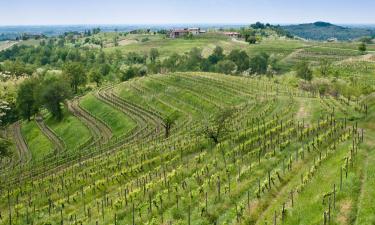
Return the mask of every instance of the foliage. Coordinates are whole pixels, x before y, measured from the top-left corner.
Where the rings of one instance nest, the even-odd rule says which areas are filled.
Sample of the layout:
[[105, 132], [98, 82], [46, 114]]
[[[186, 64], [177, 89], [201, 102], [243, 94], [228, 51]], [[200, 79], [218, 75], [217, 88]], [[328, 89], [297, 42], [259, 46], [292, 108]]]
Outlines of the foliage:
[[228, 59], [235, 63], [237, 67], [237, 71], [240, 73], [248, 69], [249, 67], [250, 62], [249, 61], [249, 57], [245, 51], [236, 49], [234, 50], [232, 50], [227, 57], [227, 59]]
[[359, 41], [364, 43], [367, 44], [373, 44], [373, 38], [370, 36], [363, 36], [365, 37], [361, 37], [359, 40]]
[[265, 53], [260, 53], [258, 54], [252, 58], [251, 59], [249, 64], [251, 73], [256, 74], [266, 74], [269, 63], [269, 55]]
[[92, 68], [94, 69], [91, 69], [89, 73], [89, 77], [91, 81], [96, 83], [97, 87], [99, 87], [103, 79], [103, 77], [99, 70], [96, 68]]
[[43, 85], [43, 89], [40, 94], [40, 96], [41, 104], [45, 106], [51, 113], [54, 118], [60, 121], [63, 117], [63, 112], [61, 106], [64, 100], [65, 100], [70, 97], [70, 93], [67, 82], [65, 80], [59, 79], [51, 79], [49, 80], [45, 80], [42, 85]]
[[178, 111], [175, 111], [171, 113], [170, 114], [163, 118], [163, 125], [165, 129], [165, 137], [168, 138], [170, 134], [171, 129], [175, 124], [179, 116], [177, 112]]
[[122, 70], [122, 75], [121, 79], [122, 81], [126, 81], [131, 79], [137, 76], [137, 69], [133, 66], [129, 66], [128, 68], [123, 71]]
[[209, 119], [204, 126], [203, 131], [203, 132], [207, 138], [211, 140], [216, 144], [220, 142], [222, 137], [229, 131], [228, 128], [228, 122], [233, 118], [234, 110], [235, 109], [229, 108], [225, 108], [220, 111], [220, 112], [213, 116], [213, 118]]
[[213, 52], [208, 58], [209, 63], [213, 65], [217, 64], [220, 61], [224, 59], [224, 57], [225, 57], [223, 48], [219, 46], [216, 46]]
[[150, 50], [150, 56], [149, 56], [152, 63], [155, 63], [156, 59], [160, 56], [160, 54], [158, 50], [159, 49], [153, 48]]
[[320, 62], [319, 67], [319, 74], [322, 76], [328, 76], [332, 69], [332, 62], [330, 62], [330, 61], [326, 59], [322, 59]]
[[63, 73], [69, 82], [72, 89], [74, 93], [78, 93], [78, 87], [82, 85], [86, 84], [87, 80], [87, 76], [84, 68], [82, 64], [77, 62], [73, 62], [65, 65], [63, 69]]
[[216, 66], [216, 71], [220, 73], [227, 74], [232, 74], [236, 72], [236, 65], [233, 61], [229, 60], [223, 60], [219, 62], [218, 62]]
[[365, 43], [363, 42], [359, 44], [358, 49], [363, 55], [366, 51], [367, 49], [367, 48]]
[[17, 100], [16, 98], [18, 112], [20, 113], [21, 117], [30, 121], [32, 115], [33, 116], [38, 110], [38, 104], [39, 104], [37, 96], [38, 92], [38, 86], [39, 88], [38, 82], [39, 82], [36, 78], [31, 78], [26, 80], [19, 86], [17, 96]]
[[298, 77], [307, 81], [311, 81], [313, 77], [313, 73], [307, 61], [302, 61], [296, 65], [296, 73], [297, 77]]
[[324, 22], [316, 22], [314, 23], [282, 26], [283, 29], [289, 32], [294, 35], [307, 39], [320, 40], [326, 40], [330, 38], [336, 38], [339, 40], [349, 40], [354, 39], [365, 36], [372, 36], [375, 32], [374, 30], [362, 28], [351, 28], [339, 26]]
[[10, 151], [11, 142], [8, 140], [0, 138], [0, 158], [5, 157], [11, 155], [11, 149]]

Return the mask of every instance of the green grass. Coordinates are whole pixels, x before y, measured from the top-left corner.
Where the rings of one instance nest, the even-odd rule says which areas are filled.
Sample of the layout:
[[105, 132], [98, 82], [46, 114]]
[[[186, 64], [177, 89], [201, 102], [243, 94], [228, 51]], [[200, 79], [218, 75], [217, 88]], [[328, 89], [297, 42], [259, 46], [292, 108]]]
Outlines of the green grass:
[[[113, 224], [116, 215], [118, 224], [129, 224], [132, 220], [132, 200], [135, 204], [135, 224], [162, 223], [186, 224], [190, 207], [192, 224], [242, 224], [271, 224], [275, 210], [280, 213], [283, 202], [287, 202], [287, 217], [284, 224], [322, 224], [323, 213], [328, 207], [322, 204], [323, 195], [333, 189], [334, 183], [339, 190], [340, 169], [352, 144], [351, 139], [338, 143], [337, 148], [318, 164], [314, 173], [298, 194], [294, 194], [294, 208], [290, 204], [290, 190], [296, 190], [301, 184], [301, 180], [310, 170], [320, 151], [324, 154], [336, 138], [329, 132], [334, 125], [336, 130], [340, 130], [339, 122], [332, 124], [325, 120], [332, 106], [336, 106], [335, 117], [339, 120], [347, 113], [359, 122], [359, 127], [366, 129], [365, 143], [361, 145], [353, 165], [343, 183], [343, 189], [337, 193], [336, 208], [332, 213], [332, 224], [372, 224], [375, 209], [372, 205], [375, 194], [373, 188], [375, 155], [372, 151], [374, 143], [371, 138], [374, 134], [374, 104], [370, 101], [370, 114], [367, 118], [353, 110], [353, 105], [348, 106], [333, 98], [324, 99], [300, 97], [290, 97], [290, 91], [298, 91], [286, 79], [291, 77], [279, 77], [275, 80], [264, 78], [250, 78], [210, 73], [176, 73], [142, 77], [116, 85], [113, 91], [123, 98], [143, 108], [152, 109], [166, 115], [177, 109], [180, 113], [180, 121], [191, 119], [190, 124], [180, 128], [167, 139], [160, 137], [136, 139], [140, 144], [125, 146], [120, 149], [66, 168], [61, 180], [49, 176], [21, 185], [24, 191], [31, 194], [37, 212], [32, 217], [35, 223], [58, 223], [62, 212], [66, 223], [74, 215], [85, 224], [95, 224], [96, 220], [103, 224]], [[135, 127], [135, 122], [121, 112], [97, 99], [91, 92], [81, 99], [80, 105], [107, 124], [117, 137]], [[220, 111], [220, 106], [245, 106], [237, 109], [230, 123], [228, 132], [219, 145], [214, 145], [203, 133], [208, 118]], [[63, 138], [67, 145], [80, 144], [71, 134], [84, 140], [85, 128], [77, 119], [68, 114], [60, 124], [48, 117], [47, 124]], [[18, 224], [25, 224], [28, 196], [20, 195], [20, 205], [14, 206], [12, 210], [19, 209]], [[275, 177], [278, 170], [281, 174], [281, 179], [276, 178], [272, 188], [266, 188], [257, 198], [258, 178], [263, 187], [269, 172]], [[6, 195], [0, 195], [0, 207], [7, 218], [7, 209]], [[283, 172], [286, 159], [292, 158], [293, 167]], [[56, 206], [48, 216], [48, 197]], [[299, 155], [298, 160], [294, 157], [299, 149], [304, 150], [305, 159]], [[221, 199], [217, 194], [217, 179], [221, 182]], [[52, 189], [51, 195], [37, 195], [33, 192], [42, 193]], [[90, 207], [92, 219], [82, 212]], [[289, 50], [299, 47], [298, 43], [290, 43]], [[320, 129], [315, 130], [310, 127], [318, 121]], [[249, 193], [251, 208], [247, 209], [247, 193]], [[310, 128], [299, 125], [303, 118]], [[18, 193], [16, 187], [11, 194], [14, 200]], [[237, 211], [245, 208], [239, 216], [241, 221], [237, 221]], [[148, 120], [149, 130], [154, 130], [153, 124]], [[206, 199], [209, 209], [204, 212]], [[151, 201], [152, 212], [147, 211]], [[261, 48], [260, 44], [248, 48]], [[282, 142], [290, 141], [282, 148]], [[302, 137], [297, 137], [301, 133], [307, 133]], [[324, 143], [315, 145], [318, 140]], [[277, 48], [276, 43], [270, 50]], [[348, 122], [349, 128], [354, 122]], [[60, 205], [65, 207], [60, 212]], [[0, 223], [7, 224], [6, 219]], [[54, 177], [60, 176], [59, 171]], [[60, 191], [63, 184], [64, 191]]]
[[54, 148], [52, 144], [49, 140], [42, 132], [39, 128], [35, 121], [26, 122], [26, 121], [22, 123], [22, 133], [26, 141], [30, 151], [33, 159], [37, 161], [41, 159], [45, 156], [52, 153]]
[[45, 121], [48, 126], [64, 141], [67, 151], [71, 151], [76, 149], [79, 146], [83, 144], [90, 139], [91, 135], [88, 129], [80, 120], [64, 109], [64, 117], [62, 121], [57, 121], [50, 116]]
[[88, 94], [81, 99], [80, 104], [82, 107], [107, 124], [111, 129], [115, 137], [116, 136], [120, 136], [126, 134], [136, 126], [135, 122], [130, 118], [122, 112], [102, 102], [95, 98], [92, 94]]

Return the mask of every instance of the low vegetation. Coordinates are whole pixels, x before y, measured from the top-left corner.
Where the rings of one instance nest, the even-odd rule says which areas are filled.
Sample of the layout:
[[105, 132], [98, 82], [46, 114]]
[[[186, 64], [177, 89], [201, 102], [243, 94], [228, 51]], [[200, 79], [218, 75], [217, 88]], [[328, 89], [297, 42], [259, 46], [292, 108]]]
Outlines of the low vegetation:
[[366, 39], [355, 42], [328, 43], [298, 40], [281, 27], [268, 24], [257, 23], [239, 30], [240, 37], [234, 40], [217, 31], [179, 39], [168, 39], [165, 31], [138, 30], [131, 33], [103, 32], [97, 29], [78, 34], [67, 33], [56, 38], [41, 38], [36, 46], [19, 44], [0, 52], [0, 120], [2, 128], [0, 134], [0, 224], [299, 224], [373, 224], [375, 211], [371, 201], [375, 196], [373, 187], [375, 118], [375, 61], [372, 44]]

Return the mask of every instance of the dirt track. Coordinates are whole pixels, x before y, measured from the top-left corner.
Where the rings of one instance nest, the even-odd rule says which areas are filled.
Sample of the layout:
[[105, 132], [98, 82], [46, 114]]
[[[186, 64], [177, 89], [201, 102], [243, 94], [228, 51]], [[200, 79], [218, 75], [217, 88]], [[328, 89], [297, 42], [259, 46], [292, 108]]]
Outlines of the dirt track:
[[89, 145], [89, 146], [94, 144], [98, 142], [102, 144], [108, 142], [112, 137], [112, 132], [110, 128], [105, 124], [101, 121], [96, 118], [84, 109], [79, 105], [79, 99], [75, 99], [73, 100], [68, 102], [67, 104], [69, 111], [70, 111], [87, 126], [90, 131], [92, 136], [94, 139], [93, 140]]
[[47, 137], [52, 143], [54, 147], [57, 151], [62, 151], [65, 149], [65, 145], [63, 141], [45, 124], [43, 118], [40, 116], [36, 116], [35, 120], [40, 129]]
[[32, 157], [27, 145], [27, 144], [23, 136], [22, 135], [20, 122], [19, 121], [15, 123], [11, 127], [16, 146], [19, 156], [19, 163], [21, 164], [25, 164], [30, 161]]

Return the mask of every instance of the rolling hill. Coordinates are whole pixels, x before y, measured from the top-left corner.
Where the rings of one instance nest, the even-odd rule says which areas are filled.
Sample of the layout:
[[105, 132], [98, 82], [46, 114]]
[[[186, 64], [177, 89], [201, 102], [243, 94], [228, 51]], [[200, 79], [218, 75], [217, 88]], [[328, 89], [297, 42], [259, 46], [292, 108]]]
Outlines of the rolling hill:
[[316, 40], [326, 40], [330, 38], [336, 38], [339, 40], [349, 40], [359, 38], [365, 36], [375, 36], [375, 29], [365, 28], [348, 27], [340, 26], [325, 22], [316, 22], [313, 23], [283, 26], [283, 30], [284, 29], [292, 34], [302, 38]]

